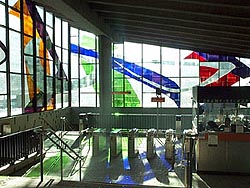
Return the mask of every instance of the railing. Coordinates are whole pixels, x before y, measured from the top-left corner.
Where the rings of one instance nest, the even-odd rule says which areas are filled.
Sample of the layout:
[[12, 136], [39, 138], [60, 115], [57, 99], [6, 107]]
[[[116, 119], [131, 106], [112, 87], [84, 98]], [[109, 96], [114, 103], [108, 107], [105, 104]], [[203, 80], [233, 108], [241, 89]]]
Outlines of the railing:
[[[102, 116], [98, 113], [82, 113], [79, 115], [83, 116], [83, 119], [87, 119], [87, 121], [82, 122], [86, 124], [82, 127], [92, 127], [105, 128], [104, 125], [107, 124], [113, 128], [122, 128], [131, 129], [135, 127], [139, 129], [147, 129], [154, 128], [167, 130], [165, 129], [175, 129], [176, 123], [176, 114], [126, 114], [122, 113], [120, 114], [104, 115]], [[192, 116], [187, 114], [183, 114], [182, 116], [181, 123], [182, 129], [189, 129], [191, 124], [192, 118]]]
[[[79, 163], [79, 181], [81, 181], [81, 170], [82, 160], [84, 160], [84, 158], [68, 145], [63, 139], [63, 133], [65, 130], [66, 122], [66, 118], [62, 116], [60, 119], [61, 121], [61, 131], [59, 135], [57, 135], [55, 130], [51, 124], [45, 119], [43, 118], [39, 118], [41, 119], [47, 124], [46, 129], [40, 129], [40, 138], [42, 138], [45, 136], [54, 144], [59, 148], [60, 148], [60, 158], [61, 180], [63, 180], [63, 152], [67, 154], [70, 158]], [[41, 170], [40, 174], [41, 178], [41, 181], [43, 181], [43, 163], [42, 158], [40, 162], [41, 164]], [[84, 132], [86, 131], [85, 129]]]
[[29, 155], [39, 151], [39, 136], [35, 131], [37, 128], [33, 129], [31, 129], [16, 133], [15, 133], [1, 137], [0, 138], [0, 167], [2, 167], [9, 164], [13, 164], [16, 162], [15, 161], [19, 160], [24, 157], [24, 158], [28, 158]]
[[38, 118], [44, 121], [44, 123], [48, 126], [46, 127], [44, 126], [43, 128], [47, 128], [47, 127], [54, 131], [56, 131], [56, 130], [45, 118], [41, 117]]
[[53, 134], [53, 138], [50, 136], [47, 137], [50, 139], [51, 143], [52, 142], [59, 148], [63, 150], [63, 152], [64, 152], [70, 157], [74, 160], [76, 161], [79, 157], [81, 160], [81, 156], [79, 156], [79, 154], [72, 149], [65, 141], [53, 131], [51, 130], [46, 130], [46, 132], [51, 133], [52, 136]]
[[73, 128], [71, 122], [64, 116], [62, 117], [61, 118], [62, 122], [63, 120], [63, 126], [64, 124], [63, 129], [64, 130], [68, 130], [69, 128], [69, 131], [73, 131]]

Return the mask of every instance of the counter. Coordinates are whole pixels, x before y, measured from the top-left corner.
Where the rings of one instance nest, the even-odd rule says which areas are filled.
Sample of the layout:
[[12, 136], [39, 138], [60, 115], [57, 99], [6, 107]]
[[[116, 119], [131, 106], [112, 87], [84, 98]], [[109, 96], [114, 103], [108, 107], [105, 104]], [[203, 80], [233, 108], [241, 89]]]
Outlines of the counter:
[[250, 133], [233, 133], [217, 132], [213, 132], [209, 133], [207, 132], [199, 135], [197, 142], [196, 149], [197, 169], [198, 171], [215, 172], [226, 172], [235, 173], [233, 172], [242, 173], [250, 173]]

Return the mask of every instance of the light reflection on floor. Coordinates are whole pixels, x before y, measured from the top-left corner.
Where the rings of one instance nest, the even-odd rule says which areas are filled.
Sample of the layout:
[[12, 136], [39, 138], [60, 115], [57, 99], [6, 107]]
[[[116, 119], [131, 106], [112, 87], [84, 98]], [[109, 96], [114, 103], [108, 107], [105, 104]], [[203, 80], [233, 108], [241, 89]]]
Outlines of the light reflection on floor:
[[[164, 148], [161, 144], [155, 141], [156, 149], [156, 156], [152, 159], [147, 159], [146, 154], [146, 138], [136, 138], [136, 148], [139, 152], [138, 156], [134, 158], [128, 158], [128, 138], [123, 136], [122, 141], [122, 149], [121, 154], [116, 157], [111, 157], [110, 153], [110, 149], [106, 150], [100, 151], [100, 155], [96, 156], [92, 156], [92, 147], [89, 147], [89, 144], [92, 145], [92, 141], [88, 142], [85, 141], [85, 144], [81, 152], [82, 156], [86, 157], [81, 169], [82, 175], [82, 181], [90, 181], [112, 183], [123, 184], [127, 184], [150, 185], [162, 187], [185, 187], [181, 181], [176, 174], [172, 171], [172, 167], [170, 163], [165, 159], [165, 155]], [[75, 164], [73, 169], [71, 171], [70, 176], [63, 178], [66, 179], [79, 181], [79, 165]], [[73, 136], [68, 136], [67, 139], [72, 140], [77, 139]], [[59, 151], [54, 148], [52, 146], [53, 151]], [[58, 176], [60, 176], [60, 170], [58, 170]], [[49, 176], [49, 172], [47, 175]]]

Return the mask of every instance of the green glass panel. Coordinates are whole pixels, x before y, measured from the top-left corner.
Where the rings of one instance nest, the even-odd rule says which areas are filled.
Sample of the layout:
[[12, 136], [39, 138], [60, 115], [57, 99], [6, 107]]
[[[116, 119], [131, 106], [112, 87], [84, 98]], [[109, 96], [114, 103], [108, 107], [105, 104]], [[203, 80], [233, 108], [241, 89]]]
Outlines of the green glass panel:
[[89, 64], [86, 60], [82, 59], [81, 58], [81, 63], [83, 67], [83, 68], [88, 76], [89, 75], [94, 71], [94, 64]]
[[[113, 90], [115, 91], [130, 91], [132, 93], [130, 94], [114, 94], [113, 97], [113, 102], [114, 107], [140, 107], [140, 101], [130, 83], [125, 77], [123, 81], [123, 79], [115, 79], [114, 82], [114, 86]], [[120, 73], [116, 71], [114, 71], [114, 78], [121, 77]], [[125, 86], [124, 90], [123, 89], [123, 84], [125, 84]], [[124, 102], [124, 95], [125, 97], [125, 105]]]

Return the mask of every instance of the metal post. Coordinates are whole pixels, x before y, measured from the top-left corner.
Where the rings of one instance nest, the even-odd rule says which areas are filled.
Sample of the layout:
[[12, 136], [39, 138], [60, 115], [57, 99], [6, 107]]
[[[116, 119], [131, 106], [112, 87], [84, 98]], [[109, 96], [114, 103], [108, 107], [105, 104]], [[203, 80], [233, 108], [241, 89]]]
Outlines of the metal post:
[[192, 188], [192, 170], [193, 172], [192, 167], [193, 169], [192, 154], [193, 150], [194, 138], [190, 137], [188, 138], [189, 140], [189, 151], [187, 151], [187, 163], [185, 175], [186, 175], [186, 184], [187, 188]]
[[79, 157], [79, 181], [81, 181], [81, 159]]
[[62, 123], [62, 129], [60, 130], [65, 131], [66, 123], [66, 118], [64, 117], [59, 118], [61, 119]]
[[[80, 159], [82, 152], [81, 141], [81, 139], [79, 139], [79, 149], [78, 147], [79, 153], [79, 155], [80, 157], [78, 158], [79, 162], [79, 181], [81, 181], [81, 157]], [[80, 127], [79, 129], [79, 138], [80, 138], [83, 133], [82, 134]], [[86, 115], [87, 117], [87, 114]]]
[[[158, 131], [159, 119], [159, 102], [157, 100], [157, 133], [158, 135]], [[158, 99], [158, 96], [157, 97]]]
[[63, 131], [65, 131], [66, 119], [63, 115], [60, 119], [61, 119], [62, 123], [61, 131], [60, 136], [61, 140], [60, 147], [60, 163], [61, 177], [61, 182], [63, 179], [63, 148], [62, 150], [63, 144], [63, 139], [62, 141], [63, 137]]
[[63, 151], [62, 146], [63, 148], [62, 135], [62, 130], [61, 132], [61, 136], [60, 134], [61, 138], [60, 151], [60, 159], [61, 173], [61, 182], [63, 179]]
[[43, 131], [41, 131], [40, 134], [40, 172], [41, 182], [43, 182]]

